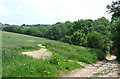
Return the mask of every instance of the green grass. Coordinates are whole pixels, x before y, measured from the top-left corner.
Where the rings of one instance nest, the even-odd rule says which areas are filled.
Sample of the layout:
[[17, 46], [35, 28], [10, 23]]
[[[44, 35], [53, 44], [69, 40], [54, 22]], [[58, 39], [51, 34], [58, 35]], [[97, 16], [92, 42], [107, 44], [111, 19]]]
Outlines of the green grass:
[[107, 72], [108, 71], [104, 70], [98, 73], [93, 74], [93, 77], [97, 77], [107, 75], [106, 71]]
[[[2, 38], [2, 69], [3, 69], [2, 76], [5, 77], [52, 77], [61, 76], [60, 70], [63, 71], [68, 72], [74, 69], [80, 68], [84, 68], [84, 67], [80, 65], [75, 62], [71, 62], [67, 61], [68, 60], [63, 57], [58, 55], [54, 55], [48, 59], [44, 60], [40, 59], [36, 59], [32, 57], [28, 57], [30, 56], [19, 54], [23, 51], [39, 50], [40, 48], [37, 44], [51, 41], [53, 42], [55, 41], [45, 39], [43, 38], [39, 38], [31, 36], [18, 34], [14, 33], [6, 32], [2, 32], [3, 37]], [[57, 62], [54, 62], [55, 61]]]
[[46, 48], [54, 53], [56, 53], [60, 55], [65, 57], [66, 58], [71, 60], [75, 60], [87, 63], [87, 64], [91, 64], [96, 62], [96, 61], [105, 59], [105, 54], [101, 51], [97, 49], [86, 48], [84, 47], [72, 45], [66, 44], [68, 43], [56, 42], [50, 42], [48, 43], [43, 43], [44, 46], [46, 46]]
[[[75, 60], [84, 62], [89, 64], [92, 63], [93, 63], [99, 60], [104, 59], [104, 54], [100, 50], [87, 48], [79, 46], [70, 45], [62, 42], [52, 40], [44, 39], [46, 38], [41, 38], [25, 35], [14, 33], [6, 32], [2, 32], [2, 69], [3, 69], [2, 76], [5, 77], [54, 77], [61, 76], [61, 75], [60, 71], [69, 72], [72, 70], [79, 68], [84, 68], [84, 67], [80, 65], [75, 62], [71, 62], [67, 60], [71, 59], [69, 60]], [[28, 57], [30, 56], [19, 54], [23, 51], [39, 50], [40, 48], [40, 47], [36, 45], [41, 43], [46, 46], [47, 49], [53, 53], [52, 57], [49, 58], [45, 60], [40, 59], [36, 59], [32, 57]]]

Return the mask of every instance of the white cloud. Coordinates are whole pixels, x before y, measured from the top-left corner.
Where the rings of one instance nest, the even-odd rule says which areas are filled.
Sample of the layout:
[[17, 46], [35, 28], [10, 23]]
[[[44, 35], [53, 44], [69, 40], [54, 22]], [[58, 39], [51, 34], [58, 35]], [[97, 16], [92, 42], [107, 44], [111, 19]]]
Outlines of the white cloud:
[[[7, 1], [9, 0], [4, 0], [4, 5], [11, 4], [11, 3], [16, 5], [15, 6], [18, 8], [13, 10], [12, 9], [8, 7], [9, 8], [5, 8], [1, 3], [0, 6], [0, 11], [4, 11], [2, 13], [2, 14], [7, 17], [9, 17], [5, 15], [9, 15], [10, 17], [19, 15], [19, 18], [21, 18], [20, 22], [24, 17], [24, 19], [25, 21], [29, 23], [30, 21], [30, 24], [33, 20], [33, 24], [35, 21], [41, 23], [41, 22], [46, 23], [55, 23], [59, 21], [61, 22], [70, 21], [75, 21], [79, 19], [95, 19], [99, 18], [103, 16], [107, 16], [105, 17], [109, 18], [109, 16], [106, 12], [106, 5], [111, 3], [113, 1], [109, 0], [13, 0]], [[11, 18], [14, 19], [14, 18], [15, 17]], [[13, 14], [11, 15], [8, 14]], [[7, 4], [5, 4], [6, 2]], [[0, 13], [1, 15], [1, 12]], [[7, 14], [4, 14], [5, 13]]]
[[11, 15], [12, 14], [11, 11], [5, 8], [4, 5], [3, 6], [0, 2], [0, 15]]
[[21, 9], [23, 8], [23, 5], [18, 5], [18, 8]]
[[112, 1], [108, 0], [89, 0], [91, 1], [87, 0], [82, 1], [84, 0], [25, 0], [25, 2], [29, 4], [33, 7], [38, 9], [40, 13], [41, 11], [44, 15], [46, 19], [49, 18], [56, 18], [56, 20], [60, 17], [67, 20], [75, 20], [79, 19], [92, 18], [94, 19], [98, 17], [102, 17], [102, 14], [104, 17], [106, 9], [106, 5], [110, 3]]

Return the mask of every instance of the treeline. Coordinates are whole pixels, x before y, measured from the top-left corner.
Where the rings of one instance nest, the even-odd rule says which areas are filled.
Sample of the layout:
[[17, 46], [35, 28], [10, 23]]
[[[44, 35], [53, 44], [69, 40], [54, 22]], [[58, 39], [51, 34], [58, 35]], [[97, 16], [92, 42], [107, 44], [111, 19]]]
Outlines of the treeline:
[[[26, 24], [23, 24], [19, 26], [27, 27], [35, 27], [48, 26], [52, 24], [34, 24], [30, 25]], [[0, 22], [0, 26], [17, 26], [19, 25], [13, 25], [15, 24], [12, 25], [4, 23], [6, 24], [4, 24]]]
[[55, 24], [49, 26], [35, 27], [31, 27], [27, 28], [20, 26], [15, 26], [3, 27], [2, 30], [12, 32], [24, 34], [40, 37], [50, 38], [48, 39], [63, 41], [63, 42], [75, 45], [77, 45], [93, 48], [100, 49], [105, 52], [108, 51], [109, 51], [110, 47], [111, 33], [111, 25], [109, 21], [109, 20], [104, 17], [100, 17], [102, 18], [98, 18], [98, 19], [93, 21], [92, 19], [88, 19], [84, 20], [83, 19], [76, 21], [73, 22], [67, 21], [64, 23], [59, 22]]
[[112, 36], [113, 44], [115, 48], [115, 51], [117, 55], [117, 60], [119, 60], [120, 62], [120, 0], [114, 0], [116, 1], [111, 1], [113, 2], [109, 5], [107, 5], [107, 9], [109, 9], [107, 11], [112, 14], [112, 26], [113, 24], [112, 32]]
[[51, 25], [49, 24], [35, 24], [33, 25], [23, 24], [20, 26], [29, 27], [35, 27], [46, 26]]

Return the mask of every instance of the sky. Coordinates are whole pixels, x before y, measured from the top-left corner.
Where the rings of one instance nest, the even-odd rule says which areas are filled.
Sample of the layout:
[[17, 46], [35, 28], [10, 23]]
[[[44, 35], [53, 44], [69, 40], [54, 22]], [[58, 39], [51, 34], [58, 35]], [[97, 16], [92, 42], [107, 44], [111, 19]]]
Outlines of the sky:
[[58, 22], [72, 21], [70, 22], [76, 21], [82, 19], [91, 19], [96, 20], [94, 19], [101, 18], [103, 16], [110, 20], [111, 16], [111, 15], [106, 12], [106, 5], [111, 3], [113, 1], [111, 0], [0, 0], [0, 22], [10, 24], [15, 24], [19, 25], [24, 24], [54, 24]]

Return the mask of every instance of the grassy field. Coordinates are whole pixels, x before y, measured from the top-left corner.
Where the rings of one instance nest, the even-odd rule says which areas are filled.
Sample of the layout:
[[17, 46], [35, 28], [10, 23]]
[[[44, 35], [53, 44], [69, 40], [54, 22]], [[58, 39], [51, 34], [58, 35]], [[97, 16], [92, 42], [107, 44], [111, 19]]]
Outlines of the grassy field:
[[[14, 33], [6, 32], [2, 32], [2, 66], [3, 70], [2, 75], [4, 77], [55, 77], [60, 76], [63, 74], [60, 72], [64, 72], [66, 73], [72, 70], [79, 68], [84, 68], [84, 67], [80, 65], [75, 62], [72, 62], [68, 61], [69, 59], [71, 60], [75, 60], [84, 62], [90, 64], [96, 62], [96, 61], [104, 59], [105, 54], [99, 50], [95, 49], [86, 48], [84, 47], [71, 45], [57, 41], [45, 39], [46, 38], [41, 38], [25, 35]], [[45, 45], [47, 49], [53, 53], [52, 57], [51, 57], [48, 59], [44, 60], [40, 59], [36, 59], [25, 55], [19, 54], [23, 51], [39, 50], [41, 48], [36, 44], [41, 44]]]

